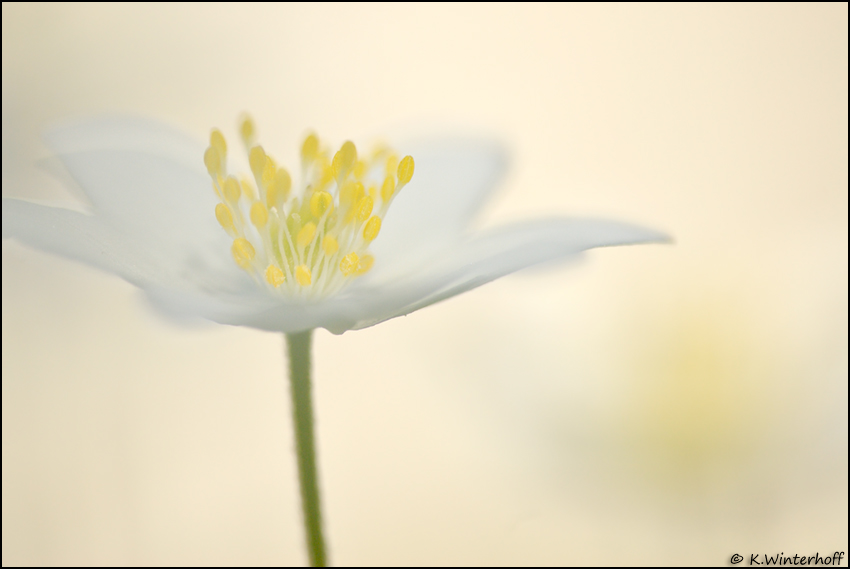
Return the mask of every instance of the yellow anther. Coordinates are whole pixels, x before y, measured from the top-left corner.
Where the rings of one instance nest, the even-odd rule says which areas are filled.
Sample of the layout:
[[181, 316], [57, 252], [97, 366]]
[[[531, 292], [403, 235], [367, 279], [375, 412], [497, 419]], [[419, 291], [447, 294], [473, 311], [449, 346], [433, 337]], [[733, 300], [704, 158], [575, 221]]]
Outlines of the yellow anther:
[[267, 185], [266, 192], [266, 202], [269, 208], [274, 207], [281, 208], [288, 196], [291, 188], [291, 179], [287, 171], [283, 168], [279, 168], [276, 173], [272, 181]]
[[251, 266], [251, 262], [255, 255], [255, 249], [247, 239], [241, 238], [234, 239], [231, 250], [234, 259], [238, 266], [248, 270]]
[[244, 176], [239, 182], [242, 194], [251, 199], [256, 199], [257, 195], [255, 190], [253, 186], [250, 181]]
[[223, 135], [220, 130], [216, 129], [212, 129], [210, 136], [210, 146], [214, 147], [218, 152], [219, 156], [223, 158], [226, 157], [227, 151], [227, 147], [226, 142]]
[[360, 275], [364, 274], [370, 270], [374, 264], [375, 259], [372, 255], [366, 254], [359, 261], [356, 268], [356, 274]]
[[314, 236], [316, 232], [316, 226], [313, 222], [309, 222], [302, 227], [297, 236], [297, 243], [299, 247], [305, 247], [312, 242]]
[[262, 183], [264, 187], [267, 187], [274, 183], [275, 178], [277, 173], [277, 165], [271, 157], [267, 155], [266, 158], [262, 173]]
[[255, 133], [255, 128], [254, 123], [250, 116], [246, 114], [243, 118], [240, 125], [240, 135], [246, 147], [250, 147], [252, 145]]
[[216, 204], [215, 212], [216, 218], [222, 227], [227, 230], [233, 230], [234, 228], [233, 219], [232, 214], [228, 206], [223, 203]]
[[358, 221], [364, 221], [368, 219], [371, 214], [374, 204], [373, 199], [369, 196], [365, 196], [358, 201], [356, 208], [356, 216]]
[[301, 286], [307, 286], [311, 284], [312, 277], [310, 269], [305, 265], [299, 265], [296, 269], [295, 273], [296, 279]]
[[301, 154], [302, 159], [306, 162], [310, 162], [314, 160], [319, 150], [319, 140], [315, 135], [311, 133], [305, 139], [302, 145]]
[[326, 235], [322, 242], [322, 246], [324, 253], [328, 256], [334, 255], [338, 251], [339, 247], [338, 242], [336, 238], [330, 235]]
[[378, 197], [378, 193], [377, 186], [373, 184], [369, 187], [368, 191], [368, 195], [372, 198], [374, 204]]
[[343, 179], [353, 167], [357, 160], [357, 153], [355, 145], [350, 141], [346, 141], [338, 152], [334, 156], [332, 163], [333, 173], [334, 177], [339, 181]]
[[266, 163], [266, 156], [265, 152], [261, 146], [253, 146], [249, 152], [249, 163], [253, 174], [258, 183], [261, 183]]
[[380, 217], [376, 216], [372, 216], [367, 222], [364, 227], [363, 236], [365, 240], [370, 241], [374, 240], [378, 235], [380, 231], [382, 222]]
[[269, 265], [265, 272], [265, 277], [267, 282], [272, 285], [276, 288], [280, 286], [285, 280], [285, 275], [283, 271], [279, 268], [273, 265]]
[[222, 171], [221, 157], [217, 149], [213, 146], [209, 146], [204, 153], [204, 162], [209, 174], [214, 178], [218, 175], [221, 175]]
[[258, 201], [252, 205], [250, 212], [250, 217], [252, 222], [258, 229], [262, 229], [268, 221], [268, 210], [262, 202]]
[[353, 173], [354, 177], [359, 180], [362, 179], [366, 172], [366, 163], [362, 160], [358, 160], [354, 166]]
[[227, 177], [223, 183], [223, 190], [225, 198], [228, 202], [233, 203], [237, 202], [239, 200], [241, 193], [240, 183], [233, 177]]
[[385, 202], [391, 199], [395, 191], [395, 184], [393, 176], [387, 176], [384, 181], [382, 185], [381, 192], [381, 197]]
[[340, 200], [342, 203], [355, 204], [363, 197], [364, 193], [363, 183], [359, 182], [353, 181], [349, 181], [344, 184], [340, 193]]
[[315, 183], [313, 187], [316, 190], [321, 190], [325, 188], [334, 180], [334, 176], [333, 169], [330, 165], [326, 165], [321, 168], [319, 172], [318, 176], [315, 177]]
[[330, 194], [324, 191], [314, 192], [310, 200], [310, 206], [312, 215], [318, 219], [330, 208], [332, 211], [333, 205], [333, 199]]
[[341, 271], [343, 275], [348, 276], [352, 274], [358, 267], [359, 257], [355, 252], [352, 252], [342, 258], [339, 266]]
[[398, 178], [399, 186], [409, 183], [412, 178], [414, 171], [414, 161], [412, 157], [408, 155], [402, 159], [398, 166]]
[[385, 167], [385, 172], [386, 176], [394, 176], [396, 175], [399, 162], [397, 155], [393, 153], [388, 156]]

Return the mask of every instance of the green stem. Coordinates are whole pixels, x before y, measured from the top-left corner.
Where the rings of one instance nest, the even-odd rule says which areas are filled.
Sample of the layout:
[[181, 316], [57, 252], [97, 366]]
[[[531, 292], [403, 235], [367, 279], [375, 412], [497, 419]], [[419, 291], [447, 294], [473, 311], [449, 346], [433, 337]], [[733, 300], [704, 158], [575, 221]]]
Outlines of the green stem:
[[286, 335], [289, 358], [293, 415], [299, 478], [308, 553], [311, 567], [324, 567], [327, 563], [324, 540], [322, 533], [318, 481], [315, 451], [313, 412], [311, 398], [311, 383], [310, 379], [312, 330]]

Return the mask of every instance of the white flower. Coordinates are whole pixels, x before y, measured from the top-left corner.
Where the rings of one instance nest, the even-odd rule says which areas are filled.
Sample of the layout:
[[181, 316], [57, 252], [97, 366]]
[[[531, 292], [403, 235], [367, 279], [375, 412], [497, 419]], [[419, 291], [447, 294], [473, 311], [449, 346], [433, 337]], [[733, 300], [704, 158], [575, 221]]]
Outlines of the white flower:
[[[166, 127], [140, 119], [103, 118], [53, 130], [46, 141], [90, 201], [91, 214], [3, 197], [2, 236], [112, 272], [141, 288], [155, 305], [172, 315], [201, 317], [221, 323], [289, 333], [321, 327], [335, 333], [364, 328], [444, 300], [523, 268], [552, 259], [572, 257], [589, 248], [667, 240], [664, 234], [621, 222], [589, 219], [540, 219], [470, 234], [466, 228], [498, 181], [506, 161], [499, 146], [467, 140], [436, 141], [414, 151], [415, 177], [404, 187], [408, 171], [396, 171], [389, 153], [378, 153], [365, 169], [379, 172], [370, 203], [359, 201], [370, 189], [345, 197], [357, 163], [343, 148], [326, 193], [306, 204], [315, 193], [315, 188], [304, 189], [327, 169], [318, 146], [300, 185], [292, 188], [288, 201], [272, 195], [277, 165], [255, 150], [251, 160], [258, 186], [242, 181], [241, 198], [226, 194], [227, 173], [222, 144], [213, 134], [211, 150]], [[381, 178], [388, 162], [396, 191], [382, 192]], [[309, 211], [313, 211], [287, 232], [292, 213]], [[252, 145], [252, 132], [242, 132], [247, 145]], [[413, 163], [403, 161], [402, 169], [413, 170]], [[264, 183], [262, 165], [269, 167]], [[365, 211], [351, 213], [361, 204]], [[361, 182], [370, 179], [360, 171]]]

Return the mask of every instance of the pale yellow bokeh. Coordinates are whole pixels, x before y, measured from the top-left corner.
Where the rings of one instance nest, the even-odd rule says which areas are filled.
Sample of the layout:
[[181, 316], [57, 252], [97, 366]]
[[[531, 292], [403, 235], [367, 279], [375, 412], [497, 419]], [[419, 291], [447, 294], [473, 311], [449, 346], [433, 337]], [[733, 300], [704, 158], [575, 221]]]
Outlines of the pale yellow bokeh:
[[[336, 142], [443, 132], [484, 133], [508, 143], [514, 160], [501, 194], [486, 210], [482, 224], [546, 215], [596, 215], [639, 222], [672, 233], [676, 244], [593, 251], [579, 266], [527, 271], [404, 318], [339, 337], [316, 334], [316, 393], [320, 470], [331, 559], [337, 564], [726, 564], [731, 555], [847, 552], [847, 4], [434, 6], [26, 5], [3, 3], [3, 196], [69, 200], [66, 190], [34, 168], [47, 153], [38, 134], [58, 120], [114, 111], [153, 116], [203, 139], [214, 125], [233, 135], [240, 112], [252, 111], [264, 146], [277, 157], [292, 156], [309, 128]], [[231, 327], [178, 328], [151, 313], [131, 286], [118, 279], [6, 241], [3, 245], [3, 427], [2, 544], [4, 565], [121, 564], [301, 564], [305, 560], [280, 336]]]

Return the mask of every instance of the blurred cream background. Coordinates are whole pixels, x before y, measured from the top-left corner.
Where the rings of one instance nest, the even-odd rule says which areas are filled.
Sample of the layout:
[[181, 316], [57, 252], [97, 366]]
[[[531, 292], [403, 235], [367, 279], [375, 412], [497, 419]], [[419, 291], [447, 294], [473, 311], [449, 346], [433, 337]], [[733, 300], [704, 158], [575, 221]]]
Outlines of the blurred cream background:
[[[339, 337], [316, 333], [316, 400], [322, 489], [331, 557], [336, 564], [726, 564], [731, 555], [847, 552], [847, 4], [472, 6], [171, 6], [2, 4], [3, 195], [37, 199], [67, 198], [65, 190], [33, 166], [46, 153], [38, 134], [55, 121], [114, 110], [158, 117], [203, 139], [214, 125], [232, 134], [240, 111], [254, 114], [264, 147], [287, 162], [310, 127], [330, 141], [446, 131], [487, 133], [506, 142], [514, 153], [510, 174], [481, 224], [552, 214], [616, 217], [669, 231], [677, 244], [592, 251], [581, 266], [527, 271], [404, 318]], [[3, 242], [3, 411], [2, 564], [302, 564], [304, 559], [282, 344], [279, 335], [226, 327], [177, 328], [151, 313], [130, 284], [11, 242]]]

